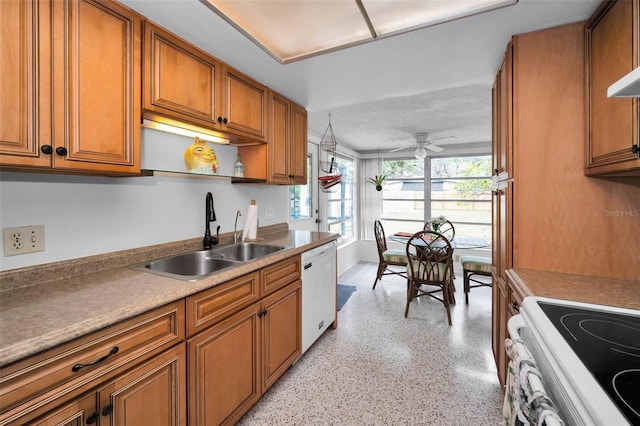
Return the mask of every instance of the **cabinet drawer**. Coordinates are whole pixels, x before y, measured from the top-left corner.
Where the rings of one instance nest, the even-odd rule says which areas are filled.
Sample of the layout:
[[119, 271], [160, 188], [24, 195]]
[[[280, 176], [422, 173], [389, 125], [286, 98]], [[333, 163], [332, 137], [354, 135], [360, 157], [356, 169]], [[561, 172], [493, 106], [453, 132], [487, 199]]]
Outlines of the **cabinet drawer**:
[[301, 263], [300, 256], [299, 255], [289, 258], [267, 267], [261, 270], [261, 284], [262, 296], [268, 295], [301, 277]]
[[184, 314], [184, 301], [181, 300], [90, 334], [86, 336], [5, 367], [0, 370], [0, 424], [26, 408], [20, 404], [28, 403], [28, 410], [35, 410], [55, 398], [68, 394], [78, 394], [95, 385], [95, 379], [106, 380], [140, 362], [182, 341], [185, 337]]
[[259, 289], [258, 285], [259, 275], [258, 271], [232, 280], [223, 284], [201, 292], [187, 298], [187, 332], [189, 336], [194, 334], [214, 323], [236, 312], [240, 309], [258, 300], [259, 296]]

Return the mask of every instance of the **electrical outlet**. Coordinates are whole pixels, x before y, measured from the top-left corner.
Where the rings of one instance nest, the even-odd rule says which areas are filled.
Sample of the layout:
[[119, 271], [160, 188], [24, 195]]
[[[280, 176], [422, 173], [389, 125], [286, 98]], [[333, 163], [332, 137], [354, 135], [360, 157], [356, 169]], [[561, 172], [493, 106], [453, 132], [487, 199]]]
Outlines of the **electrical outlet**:
[[265, 208], [264, 213], [265, 211], [265, 220], [273, 219], [274, 213], [274, 209], [272, 208]]
[[10, 256], [34, 252], [44, 251], [44, 225], [35, 225], [31, 226], [27, 226], [3, 229], [4, 243], [4, 256]]

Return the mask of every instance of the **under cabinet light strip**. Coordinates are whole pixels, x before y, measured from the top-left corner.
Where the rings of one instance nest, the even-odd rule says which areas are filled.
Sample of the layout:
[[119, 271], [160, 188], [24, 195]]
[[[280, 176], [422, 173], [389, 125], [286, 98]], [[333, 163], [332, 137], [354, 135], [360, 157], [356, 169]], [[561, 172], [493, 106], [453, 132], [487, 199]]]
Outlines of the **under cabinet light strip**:
[[226, 145], [230, 144], [230, 140], [218, 136], [196, 131], [194, 130], [184, 128], [147, 119], [143, 119], [142, 127], [152, 129], [192, 138], [197, 137], [206, 141], [218, 144], [224, 144]]

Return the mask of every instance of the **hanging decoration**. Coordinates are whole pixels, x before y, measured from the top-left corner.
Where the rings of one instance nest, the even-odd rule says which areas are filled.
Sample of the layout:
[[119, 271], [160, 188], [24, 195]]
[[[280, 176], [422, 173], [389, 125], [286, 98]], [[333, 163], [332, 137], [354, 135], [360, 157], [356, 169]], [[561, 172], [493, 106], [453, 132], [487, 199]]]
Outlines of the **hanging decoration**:
[[336, 162], [336, 150], [337, 144], [331, 122], [331, 113], [328, 114], [329, 123], [322, 137], [320, 144], [321, 155], [319, 160], [320, 172], [327, 174], [318, 177], [320, 187], [323, 192], [331, 192], [336, 189], [338, 184], [342, 181], [342, 175], [338, 165]]
[[382, 191], [382, 186], [386, 178], [386, 175], [376, 175], [372, 178], [367, 178], [367, 181], [375, 185], [375, 189], [378, 191]]
[[[368, 182], [372, 183], [377, 191], [381, 191], [382, 190], [382, 186], [387, 176], [383, 174], [379, 174], [381, 175], [375, 175], [372, 179], [371, 177], [367, 178], [367, 182]], [[380, 164], [380, 153], [378, 148], [377, 161], [379, 166]]]

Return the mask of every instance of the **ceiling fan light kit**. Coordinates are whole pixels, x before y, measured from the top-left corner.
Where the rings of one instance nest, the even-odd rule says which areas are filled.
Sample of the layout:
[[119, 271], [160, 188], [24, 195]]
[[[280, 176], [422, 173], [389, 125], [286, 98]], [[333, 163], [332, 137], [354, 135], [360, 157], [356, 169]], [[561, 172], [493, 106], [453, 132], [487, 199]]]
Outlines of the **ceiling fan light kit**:
[[[427, 150], [435, 152], [441, 152], [445, 149], [441, 147], [432, 143], [432, 141], [438, 140], [449, 139], [457, 139], [457, 136], [446, 136], [434, 138], [428, 138], [428, 133], [424, 132], [421, 132], [414, 134], [414, 141], [412, 141], [411, 145], [394, 149], [388, 152], [395, 152], [415, 147], [414, 155], [416, 159], [420, 160], [424, 160], [427, 155]], [[410, 142], [409, 140], [404, 142]]]
[[419, 145], [418, 145], [414, 153], [415, 158], [419, 160], [423, 160], [426, 158], [427, 154], [425, 147], [421, 144]]

